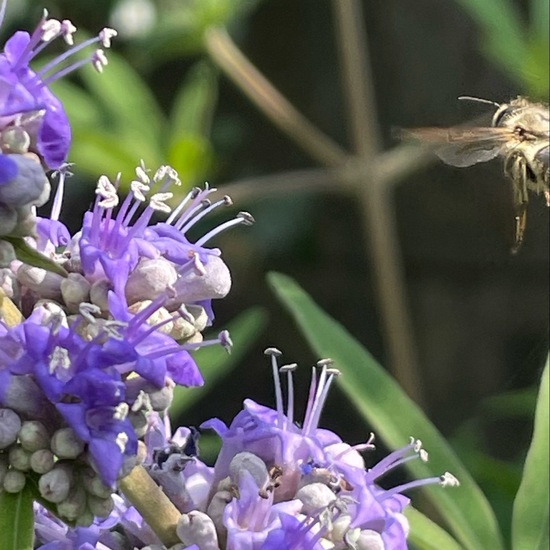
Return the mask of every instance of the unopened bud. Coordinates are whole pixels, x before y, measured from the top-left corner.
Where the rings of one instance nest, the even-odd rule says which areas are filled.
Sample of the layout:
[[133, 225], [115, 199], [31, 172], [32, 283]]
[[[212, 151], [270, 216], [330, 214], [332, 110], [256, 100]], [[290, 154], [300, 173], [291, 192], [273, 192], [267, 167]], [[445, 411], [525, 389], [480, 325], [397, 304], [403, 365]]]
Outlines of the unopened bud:
[[89, 298], [91, 285], [85, 277], [79, 273], [69, 273], [68, 277], [62, 281], [60, 287], [62, 298], [70, 313], [75, 313], [79, 311], [80, 303], [88, 302]]
[[92, 495], [101, 498], [106, 498], [110, 496], [113, 491], [109, 487], [104, 484], [98, 474], [91, 468], [88, 468], [81, 472], [81, 477], [82, 483], [86, 491]]
[[57, 504], [57, 511], [59, 516], [68, 520], [73, 521], [83, 515], [86, 510], [86, 503], [87, 501], [86, 494], [83, 487], [78, 485], [72, 487], [67, 497], [62, 501]]
[[96, 497], [92, 495], [87, 495], [87, 504], [88, 508], [93, 515], [102, 518], [108, 517], [112, 511], [114, 507], [114, 502], [111, 496], [107, 498], [102, 498]]
[[54, 467], [55, 463], [55, 458], [53, 454], [50, 450], [46, 449], [40, 449], [32, 454], [30, 458], [30, 466], [33, 471], [40, 474], [44, 474], [50, 471]]
[[75, 458], [81, 454], [84, 450], [85, 444], [69, 426], [58, 430], [53, 434], [51, 441], [51, 449], [58, 458]]
[[24, 450], [21, 446], [17, 445], [10, 448], [9, 453], [9, 462], [12, 467], [20, 471], [24, 472], [30, 470], [30, 461], [31, 453]]
[[40, 477], [38, 485], [40, 494], [47, 500], [54, 503], [59, 503], [66, 499], [69, 494], [73, 478], [72, 469], [66, 465], [56, 465], [53, 469]]
[[16, 441], [18, 434], [22, 424], [19, 415], [9, 408], [2, 408], [0, 411], [0, 449], [5, 449]]
[[109, 311], [108, 297], [108, 293], [112, 290], [109, 282], [103, 279], [100, 279], [92, 284], [90, 291], [90, 302], [95, 305], [96, 305], [103, 311]]
[[46, 428], [40, 421], [24, 421], [19, 432], [19, 441], [25, 450], [32, 452], [42, 449], [48, 449], [50, 445], [50, 437]]
[[187, 514], [183, 514], [179, 519], [176, 528], [176, 532], [179, 539], [186, 545], [196, 545], [202, 550], [219, 550], [218, 539], [214, 523], [210, 517], [205, 513], [198, 511], [193, 511]]
[[175, 268], [172, 263], [162, 258], [154, 259], [142, 259], [129, 276], [125, 289], [126, 296], [129, 304], [145, 300], [152, 300], [165, 291], [167, 287], [172, 287], [175, 283], [177, 279], [177, 273]]
[[17, 271], [17, 280], [23, 285], [36, 292], [42, 298], [61, 301], [61, 289], [60, 291], [61, 282], [65, 279], [61, 275], [52, 272], [45, 269], [33, 266], [22, 264]]
[[245, 471], [249, 472], [252, 476], [259, 488], [263, 488], [269, 481], [269, 474], [265, 462], [255, 454], [244, 451], [236, 454], [231, 461], [229, 467], [229, 476], [234, 483], [238, 485], [242, 474]]
[[26, 476], [21, 472], [17, 470], [11, 470], [7, 471], [6, 475], [4, 476], [3, 485], [4, 490], [9, 493], [18, 493], [23, 490], [26, 482]]
[[[82, 514], [75, 520], [75, 525], [82, 527], [87, 527], [91, 526], [94, 521], [94, 516], [90, 510], [86, 508]], [[114, 538], [110, 536], [109, 539], [114, 541]], [[123, 546], [121, 543], [120, 547], [122, 548]], [[115, 547], [117, 546], [112, 546]]]

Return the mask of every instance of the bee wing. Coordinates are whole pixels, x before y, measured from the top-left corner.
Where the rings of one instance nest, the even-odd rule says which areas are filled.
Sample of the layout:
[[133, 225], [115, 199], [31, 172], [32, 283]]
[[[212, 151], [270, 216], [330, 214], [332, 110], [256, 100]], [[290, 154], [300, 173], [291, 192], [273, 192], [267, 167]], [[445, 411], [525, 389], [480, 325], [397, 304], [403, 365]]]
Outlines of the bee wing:
[[402, 136], [406, 139], [413, 139], [432, 146], [436, 154], [447, 164], [459, 167], [466, 167], [477, 163], [489, 161], [499, 155], [507, 143], [514, 138], [514, 133], [507, 128], [476, 127], [472, 128], [423, 128], [403, 131]]

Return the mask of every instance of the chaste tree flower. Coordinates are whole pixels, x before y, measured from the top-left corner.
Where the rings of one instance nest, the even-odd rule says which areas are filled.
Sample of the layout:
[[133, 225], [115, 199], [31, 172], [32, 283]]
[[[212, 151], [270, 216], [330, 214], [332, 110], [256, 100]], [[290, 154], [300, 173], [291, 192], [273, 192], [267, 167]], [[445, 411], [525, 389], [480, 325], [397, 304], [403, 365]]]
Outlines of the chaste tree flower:
[[[68, 119], [61, 103], [48, 87], [51, 83], [90, 62], [100, 73], [107, 61], [102, 48], [96, 49], [89, 57], [71, 62], [77, 53], [98, 44], [109, 49], [111, 38], [117, 35], [113, 29], [103, 29], [98, 35], [75, 46], [73, 36], [77, 28], [68, 20], [60, 21], [48, 17], [48, 12], [44, 11], [43, 17], [32, 34], [18, 30], [6, 43], [3, 51], [0, 55], [0, 237], [6, 235], [31, 235], [35, 224], [33, 207], [43, 205], [49, 199], [50, 185], [43, 170], [58, 168], [66, 161], [71, 142], [71, 132]], [[30, 65], [39, 54], [57, 38], [62, 38], [70, 48], [37, 71], [33, 70]], [[5, 12], [7, 0], [2, 0], [0, 7], [0, 26]]]
[[[61, 104], [48, 89], [48, 83], [84, 64], [83, 60], [56, 71], [57, 66], [79, 50], [99, 41], [106, 47], [115, 31], [105, 30], [97, 37], [74, 47], [36, 73], [28, 64], [53, 39], [61, 35], [72, 46], [73, 24], [49, 19], [46, 12], [32, 36], [19, 30], [7, 43], [0, 60], [0, 107], [1, 111], [0, 200], [4, 236], [26, 235], [26, 245], [50, 260], [45, 268], [14, 259], [1, 269], [2, 292], [20, 312], [18, 320], [0, 321], [0, 404], [2, 408], [2, 484], [5, 491], [19, 492], [30, 476], [36, 478], [41, 497], [55, 506], [59, 517], [86, 525], [101, 509], [103, 517], [112, 507], [111, 491], [137, 460], [138, 440], [143, 435], [149, 411], [164, 411], [170, 404], [174, 385], [199, 386], [204, 380], [188, 351], [207, 344], [232, 345], [226, 331], [214, 340], [203, 342], [202, 331], [214, 321], [211, 300], [225, 296], [231, 287], [231, 277], [218, 249], [206, 248], [210, 238], [233, 225], [253, 223], [245, 212], [191, 243], [186, 236], [187, 231], [212, 210], [231, 203], [227, 197], [211, 205], [208, 197], [215, 189], [193, 189], [174, 211], [165, 203], [172, 197], [169, 187], [181, 184], [176, 171], [165, 165], [150, 176], [144, 165], [139, 166], [129, 194], [118, 209], [120, 174], [113, 183], [105, 175], [99, 179], [94, 207], [85, 215], [81, 231], [72, 236], [59, 219], [69, 166], [64, 163], [70, 143], [70, 128]], [[50, 219], [36, 219], [35, 207], [47, 200], [50, 185], [44, 170], [57, 167], [58, 186]], [[87, 61], [99, 68], [106, 62], [102, 53], [95, 52]], [[152, 216], [158, 213], [172, 213], [166, 222], [151, 224]]]
[[[0, 59], [0, 245], [3, 250], [0, 265], [0, 491], [17, 494], [30, 485], [34, 498], [36, 548], [55, 550], [99, 548], [103, 550], [181, 548], [197, 550], [405, 549], [409, 525], [402, 512], [409, 502], [402, 492], [425, 484], [457, 485], [451, 473], [383, 490], [376, 482], [384, 473], [415, 458], [428, 459], [419, 441], [414, 441], [367, 469], [361, 453], [373, 448], [372, 435], [366, 443], [350, 446], [335, 433], [318, 427], [328, 390], [338, 373], [326, 359], [314, 367], [305, 417], [300, 426], [294, 421], [293, 365], [278, 367], [278, 350], [269, 348], [277, 397], [275, 410], [246, 399], [243, 409], [228, 426], [214, 417], [199, 428], [214, 430], [221, 439], [221, 450], [213, 467], [199, 459], [199, 431], [182, 426], [172, 433], [168, 417], [174, 386], [200, 386], [204, 380], [190, 353], [201, 346], [217, 344], [229, 349], [232, 343], [226, 330], [205, 341], [202, 332], [214, 322], [212, 301], [227, 296], [232, 278], [219, 249], [208, 246], [214, 237], [233, 226], [253, 224], [253, 218], [244, 211], [192, 242], [187, 232], [214, 210], [232, 204], [228, 196], [212, 202], [213, 188], [193, 188], [174, 208], [172, 187], [181, 185], [177, 172], [167, 165], [152, 172], [140, 163], [125, 199], [120, 199], [121, 173], [112, 180], [103, 174], [97, 182], [95, 201], [83, 220], [81, 229], [72, 235], [60, 220], [65, 185], [71, 174], [67, 159], [72, 133], [62, 105], [47, 87], [51, 82], [89, 62], [100, 72], [107, 61], [101, 49], [74, 63], [67, 62], [76, 53], [99, 42], [106, 49], [116, 32], [106, 28], [96, 37], [74, 46], [72, 22], [49, 19], [46, 11], [33, 34], [17, 31], [7, 42]], [[70, 48], [37, 72], [29, 64], [49, 43], [61, 36]], [[49, 218], [37, 218], [36, 207], [45, 204], [50, 194], [49, 170], [58, 182]], [[288, 400], [284, 409], [280, 373], [287, 378]], [[167, 528], [156, 521], [168, 514]], [[0, 3], [0, 22], [7, 3]]]
[[[366, 468], [361, 452], [374, 450], [372, 433], [366, 443], [350, 446], [335, 433], [319, 427], [319, 420], [330, 386], [338, 373], [328, 360], [320, 361], [313, 370], [310, 392], [303, 423], [300, 427], [293, 418], [294, 401], [292, 374], [296, 364], [277, 367], [278, 350], [271, 348], [266, 353], [271, 356], [276, 392], [276, 409], [271, 409], [247, 399], [242, 410], [228, 426], [216, 418], [202, 424], [201, 429], [214, 429], [221, 438], [222, 447], [214, 467], [206, 466], [198, 456], [198, 431], [179, 427], [172, 435], [168, 416], [154, 412], [149, 415], [145, 441], [147, 449], [143, 464], [181, 514], [177, 526], [177, 534], [183, 548], [242, 550], [321, 549], [398, 550], [407, 548], [408, 522], [403, 512], [410, 500], [401, 493], [430, 483], [456, 487], [458, 481], [449, 473], [383, 490], [376, 481], [389, 471], [413, 459], [428, 460], [420, 441], [412, 439], [410, 444], [392, 453], [370, 468]], [[92, 527], [73, 530], [58, 523], [55, 536], [74, 541], [86, 536], [107, 548], [117, 548], [125, 546], [110, 546], [111, 528], [114, 522], [123, 541], [139, 549], [162, 544], [139, 514], [124, 498], [115, 495], [115, 508], [107, 520], [97, 520]], [[44, 544], [57, 539], [44, 527], [56, 521], [44, 509], [37, 509], [37, 537]], [[279, 372], [287, 377], [288, 399], [285, 412]]]

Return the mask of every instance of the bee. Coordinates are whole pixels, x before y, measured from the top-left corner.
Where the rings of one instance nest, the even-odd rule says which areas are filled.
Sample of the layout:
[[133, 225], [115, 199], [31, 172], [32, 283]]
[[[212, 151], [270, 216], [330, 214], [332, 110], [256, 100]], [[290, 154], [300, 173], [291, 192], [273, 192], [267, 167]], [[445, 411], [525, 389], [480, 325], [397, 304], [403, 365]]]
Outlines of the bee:
[[523, 243], [527, 219], [528, 191], [545, 195], [546, 205], [550, 207], [549, 181], [550, 177], [550, 130], [549, 107], [545, 104], [532, 102], [522, 97], [501, 104], [491, 101], [463, 95], [460, 99], [472, 100], [492, 105], [496, 108], [490, 126], [439, 128], [422, 128], [403, 131], [404, 137], [416, 139], [433, 146], [436, 154], [447, 164], [459, 167], [466, 167], [477, 163], [489, 161], [499, 156], [504, 160], [504, 173], [512, 182], [515, 217], [515, 229], [512, 253], [516, 253]]

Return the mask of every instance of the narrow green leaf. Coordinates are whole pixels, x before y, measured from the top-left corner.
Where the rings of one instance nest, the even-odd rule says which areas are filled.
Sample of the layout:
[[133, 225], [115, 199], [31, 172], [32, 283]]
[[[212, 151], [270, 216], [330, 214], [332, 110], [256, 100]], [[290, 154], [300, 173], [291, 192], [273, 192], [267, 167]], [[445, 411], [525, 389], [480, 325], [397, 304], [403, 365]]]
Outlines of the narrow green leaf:
[[212, 119], [218, 96], [218, 84], [217, 71], [210, 65], [203, 61], [195, 65], [188, 73], [176, 96], [169, 119], [171, 137], [169, 141], [176, 140], [183, 134], [193, 134], [206, 137], [210, 134]]
[[3, 236], [2, 240], [9, 242], [14, 248], [17, 259], [26, 264], [36, 267], [55, 273], [64, 277], [68, 277], [68, 274], [62, 267], [27, 244], [23, 237], [17, 237]]
[[494, 514], [481, 491], [445, 440], [416, 404], [412, 402], [391, 377], [359, 343], [337, 322], [320, 309], [304, 291], [291, 279], [280, 274], [271, 273], [268, 280], [281, 301], [292, 315], [311, 346], [320, 357], [331, 357], [343, 375], [339, 383], [359, 412], [372, 425], [379, 436], [392, 448], [401, 448], [412, 434], [422, 440], [430, 452], [430, 461], [427, 465], [415, 460], [407, 465], [417, 477], [429, 477], [449, 470], [459, 479], [461, 486], [457, 488], [442, 489], [438, 486], [430, 486], [423, 489], [425, 495], [432, 503], [463, 546], [469, 549], [500, 549], [503, 545]]
[[421, 550], [462, 550], [462, 546], [442, 528], [412, 506], [408, 506], [405, 510], [405, 514], [409, 521], [411, 530], [408, 538], [408, 542]]
[[12, 494], [4, 492], [0, 492], [0, 548], [3, 550], [32, 550], [33, 546], [34, 530], [33, 499], [32, 492], [27, 485], [20, 493]]
[[205, 379], [205, 385], [197, 388], [190, 388], [176, 387], [174, 391], [174, 398], [170, 410], [171, 417], [175, 418], [182, 415], [185, 411], [208, 393], [212, 387], [224, 377], [228, 375], [260, 335], [267, 323], [267, 314], [264, 309], [257, 307], [246, 310], [228, 324], [228, 328], [234, 345], [230, 355], [220, 346], [211, 346], [195, 351], [193, 355]]
[[138, 73], [120, 56], [116, 55], [112, 50], [107, 53], [109, 62], [103, 73], [99, 74], [90, 67], [84, 67], [79, 74], [94, 97], [98, 99], [108, 114], [104, 120], [106, 126], [131, 129], [140, 132], [154, 143], [161, 141], [166, 123], [164, 115], [150, 89]]
[[514, 550], [546, 550], [550, 547], [549, 534], [549, 519], [550, 479], [549, 472], [550, 434], [549, 407], [550, 394], [549, 387], [549, 362], [547, 362], [542, 376], [534, 422], [533, 438], [526, 457], [522, 480], [514, 504], [512, 523], [512, 541]]
[[516, 78], [523, 80], [522, 71], [524, 60], [528, 57], [527, 48], [528, 36], [519, 11], [510, 0], [456, 0], [478, 24], [484, 36], [486, 52], [497, 62]]

